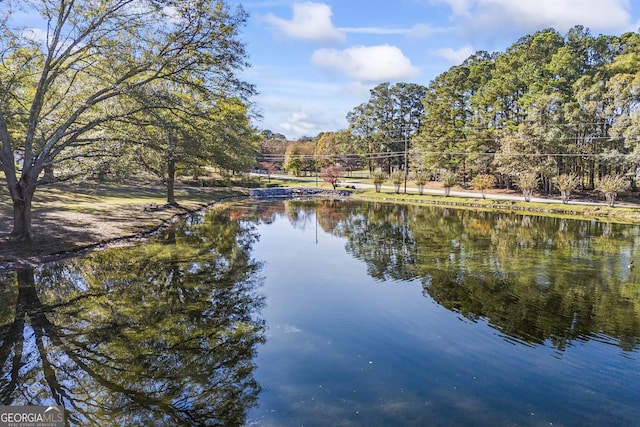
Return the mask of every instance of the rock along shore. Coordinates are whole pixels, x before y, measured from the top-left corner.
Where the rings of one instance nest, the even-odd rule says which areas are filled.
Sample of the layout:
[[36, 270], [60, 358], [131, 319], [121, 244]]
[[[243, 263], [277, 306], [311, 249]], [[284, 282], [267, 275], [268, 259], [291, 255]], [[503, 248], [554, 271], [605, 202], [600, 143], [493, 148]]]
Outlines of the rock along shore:
[[322, 188], [303, 187], [298, 188], [268, 188], [252, 189], [250, 192], [250, 197], [255, 198], [285, 198], [308, 197], [345, 197], [350, 196], [350, 192], [346, 191], [321, 189]]

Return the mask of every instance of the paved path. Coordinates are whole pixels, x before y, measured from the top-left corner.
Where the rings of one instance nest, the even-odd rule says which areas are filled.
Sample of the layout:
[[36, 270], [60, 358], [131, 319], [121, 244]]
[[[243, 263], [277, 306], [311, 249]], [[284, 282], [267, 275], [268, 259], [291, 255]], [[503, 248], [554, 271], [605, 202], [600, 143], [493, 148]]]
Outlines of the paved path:
[[[505, 200], [524, 201], [524, 197], [511, 194], [503, 194], [487, 193], [485, 198], [491, 200]], [[451, 190], [450, 196], [458, 197], [479, 198], [483, 198], [482, 193], [470, 191], [459, 191]], [[296, 177], [285, 175], [272, 175], [270, 177], [285, 180], [308, 182], [316, 182], [316, 177]], [[356, 181], [351, 181], [347, 176], [340, 184], [345, 185], [353, 186], [357, 189], [368, 189], [376, 187], [372, 184], [367, 184]], [[575, 200], [570, 199], [568, 204], [579, 205], [607, 206], [606, 202], [591, 202]], [[530, 201], [540, 203], [563, 203], [560, 199], [537, 197], [532, 197]], [[444, 196], [444, 190], [438, 189], [431, 189], [425, 188], [422, 194], [439, 195]], [[386, 191], [390, 191], [395, 192], [395, 186], [383, 185], [381, 188]], [[407, 193], [418, 194], [417, 188], [407, 186]], [[628, 204], [617, 202], [615, 205], [637, 207], [635, 204]], [[400, 193], [404, 193], [404, 185], [401, 185]], [[324, 182], [318, 177], [318, 186]]]
[[[486, 193], [486, 199], [493, 200], [505, 200], [524, 201], [524, 196], [518, 196], [510, 194], [506, 194]], [[452, 190], [448, 195], [455, 197], [483, 198], [482, 193], [469, 191], [458, 191]], [[556, 199], [537, 197], [531, 197], [530, 202], [549, 203], [562, 203], [561, 199]], [[573, 200], [569, 200], [569, 204], [575, 204], [601, 206], [606, 206], [606, 203], [602, 202], [589, 202]], [[429, 189], [425, 188], [423, 194], [437, 195], [444, 196], [445, 194], [444, 190], [436, 189]], [[357, 188], [374, 188], [374, 185], [367, 184], [351, 183], [345, 181], [344, 184], [349, 185], [353, 185]], [[417, 188], [407, 187], [407, 193], [418, 193]], [[382, 186], [382, 189], [386, 190], [395, 191], [395, 186]], [[400, 192], [404, 194], [404, 187], [401, 186]]]

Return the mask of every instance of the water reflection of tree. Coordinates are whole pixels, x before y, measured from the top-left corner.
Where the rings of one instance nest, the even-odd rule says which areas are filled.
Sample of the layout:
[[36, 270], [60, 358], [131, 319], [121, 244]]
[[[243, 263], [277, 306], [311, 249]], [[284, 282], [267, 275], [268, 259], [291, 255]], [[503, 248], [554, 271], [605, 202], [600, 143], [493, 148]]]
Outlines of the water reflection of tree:
[[486, 319], [494, 327], [510, 337], [532, 343], [551, 342], [557, 349], [564, 349], [571, 341], [604, 335], [617, 339], [619, 347], [628, 350], [637, 348], [640, 335], [640, 294], [629, 290], [640, 286], [636, 272], [627, 272], [626, 264], [640, 242], [637, 227], [553, 218], [529, 217], [507, 213], [488, 213], [428, 207], [353, 203], [336, 229], [347, 238], [347, 252], [367, 263], [370, 275], [378, 279], [423, 279], [425, 292], [440, 304], [473, 320]]
[[416, 263], [418, 250], [414, 236], [408, 222], [406, 206], [374, 203], [352, 205], [350, 214], [339, 227], [340, 233], [348, 238], [346, 249], [353, 257], [366, 261], [369, 275], [378, 280], [409, 280], [417, 276]]
[[243, 425], [248, 408], [256, 404], [259, 387], [253, 376], [256, 345], [264, 340], [263, 325], [255, 316], [263, 301], [255, 292], [258, 266], [250, 257], [249, 250], [255, 237], [251, 231], [219, 215], [212, 214], [195, 228], [175, 230], [158, 243], [95, 253], [82, 260], [46, 266], [36, 270], [24, 270], [4, 278], [0, 352], [1, 367], [0, 396], [4, 404], [59, 404], [67, 408], [71, 425]]
[[380, 203], [347, 203], [331, 200], [311, 201], [285, 201], [278, 203], [253, 204], [244, 218], [270, 222], [277, 216], [283, 216], [300, 228], [310, 225], [310, 218], [316, 217], [323, 231], [347, 238], [345, 247], [348, 253], [367, 263], [369, 275], [379, 280], [423, 280], [425, 293], [442, 305], [473, 320], [485, 319], [508, 337], [532, 343], [548, 342], [562, 350], [574, 340], [609, 337], [616, 339], [619, 346], [625, 350], [638, 349], [640, 333], [640, 268], [630, 271], [625, 267], [635, 255], [640, 242], [640, 227], [549, 217], [533, 217], [507, 213], [494, 213], [424, 206], [404, 206]]

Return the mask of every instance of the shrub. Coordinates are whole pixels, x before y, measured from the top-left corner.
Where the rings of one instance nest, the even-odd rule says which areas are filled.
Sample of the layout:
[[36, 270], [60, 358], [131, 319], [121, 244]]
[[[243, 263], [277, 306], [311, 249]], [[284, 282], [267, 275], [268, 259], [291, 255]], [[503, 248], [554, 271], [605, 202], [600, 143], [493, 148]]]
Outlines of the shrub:
[[454, 172], [447, 170], [441, 175], [440, 180], [445, 192], [445, 196], [449, 197], [451, 188], [456, 184], [457, 178], [456, 174]]
[[386, 177], [384, 173], [380, 171], [374, 171], [372, 175], [372, 177], [375, 187], [375, 191], [380, 193], [381, 185], [385, 182], [386, 178]]
[[530, 172], [524, 173], [518, 177], [518, 186], [522, 192], [526, 202], [530, 201], [533, 194], [534, 190], [538, 188], [539, 183], [539, 179], [537, 174]]
[[404, 182], [405, 174], [403, 171], [397, 170], [391, 173], [391, 179], [395, 187], [395, 192], [398, 193], [400, 192], [400, 187], [403, 182]]
[[428, 175], [426, 172], [422, 170], [417, 170], [414, 176], [414, 181], [417, 186], [419, 194], [422, 195], [424, 190], [424, 187], [428, 180]]
[[573, 174], [563, 174], [558, 176], [553, 179], [554, 184], [560, 189], [561, 195], [563, 203], [568, 203], [571, 192], [577, 188], [579, 181], [577, 175]]
[[485, 174], [481, 174], [476, 176], [471, 180], [471, 184], [476, 190], [480, 190], [482, 193], [482, 197], [486, 199], [485, 190], [493, 187], [495, 183], [495, 179], [493, 175]]
[[622, 191], [626, 190], [627, 186], [627, 181], [623, 176], [619, 175], [607, 175], [602, 178], [598, 184], [597, 189], [604, 194], [606, 200], [609, 207], [614, 207], [616, 196]]

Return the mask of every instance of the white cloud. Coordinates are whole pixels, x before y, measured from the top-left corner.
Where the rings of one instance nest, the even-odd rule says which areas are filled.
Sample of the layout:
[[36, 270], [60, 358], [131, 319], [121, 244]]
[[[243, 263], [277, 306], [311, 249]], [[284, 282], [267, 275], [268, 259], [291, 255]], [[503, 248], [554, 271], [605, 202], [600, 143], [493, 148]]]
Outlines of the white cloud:
[[449, 5], [455, 15], [469, 15], [471, 6], [474, 0], [432, 0], [433, 3], [444, 3]]
[[282, 133], [289, 139], [297, 139], [303, 136], [313, 137], [328, 129], [340, 129], [346, 127], [346, 110], [336, 113], [335, 109], [313, 108], [305, 107], [296, 103], [281, 103], [269, 105], [269, 117], [265, 117], [261, 122], [257, 124], [260, 129], [270, 129], [276, 132]]
[[459, 49], [447, 48], [438, 49], [434, 50], [435, 54], [442, 57], [446, 59], [450, 62], [456, 64], [460, 64], [472, 54], [475, 53], [471, 45], [467, 45]]
[[44, 45], [47, 41], [47, 35], [46, 31], [39, 28], [29, 28], [22, 31], [22, 36], [28, 40]]
[[331, 21], [332, 11], [328, 5], [322, 3], [306, 2], [304, 3], [297, 3], [293, 5], [293, 15], [291, 20], [284, 19], [271, 14], [266, 15], [263, 19], [287, 35], [294, 38], [322, 42], [345, 41], [345, 34], [341, 31], [334, 27]]
[[346, 28], [340, 28], [340, 30], [346, 33], [362, 34], [383, 35], [400, 35], [405, 34], [410, 30], [402, 28], [394, 28], [372, 27], [355, 27], [351, 28], [350, 27]]
[[359, 81], [353, 81], [344, 86], [345, 92], [351, 95], [359, 97], [365, 99], [369, 98], [371, 89], [375, 88], [375, 83], [367, 83]]
[[409, 28], [397, 28], [375, 27], [351, 27], [339, 28], [339, 30], [345, 33], [375, 35], [403, 35], [413, 39], [426, 38], [436, 34], [450, 31], [446, 28], [433, 27], [427, 24], [419, 23]]
[[407, 37], [414, 39], [418, 39], [427, 38], [433, 35], [440, 33], [447, 32], [449, 29], [443, 28], [433, 27], [427, 24], [422, 23], [418, 23], [406, 32]]
[[590, 28], [601, 30], [619, 29], [629, 24], [631, 16], [626, 9], [628, 5], [628, 0], [538, 0], [534, 2], [516, 2], [505, 0], [482, 0], [481, 5], [485, 7], [491, 7], [495, 10], [500, 9], [509, 17], [513, 17], [517, 22], [537, 28], [548, 26], [556, 27], [560, 31], [567, 30], [576, 24], [580, 24]]
[[451, 8], [453, 21], [472, 30], [488, 30], [495, 31], [501, 28], [506, 31], [522, 33], [534, 31], [552, 27], [563, 33], [575, 25], [582, 25], [595, 31], [624, 31], [631, 30], [632, 26], [629, 0], [538, 0], [532, 1], [510, 0], [431, 0], [436, 3], [445, 3]]
[[284, 121], [280, 123], [280, 127], [286, 135], [307, 136], [314, 136], [319, 133], [318, 129], [322, 129], [326, 125], [326, 121], [323, 117], [320, 121], [319, 119], [322, 113], [318, 111], [315, 112], [311, 111], [295, 111], [284, 117]]
[[[353, 105], [357, 105], [361, 101], [357, 100], [345, 102], [345, 97], [341, 95], [345, 90], [341, 85], [321, 84], [310, 82], [288, 80], [280, 82], [269, 90], [272, 95], [258, 95], [259, 101], [263, 111], [262, 117], [254, 124], [261, 129], [268, 129], [285, 134], [289, 139], [296, 139], [303, 136], [314, 136], [328, 129], [341, 129], [346, 127], [346, 115]], [[298, 96], [302, 93], [306, 94], [303, 100]], [[285, 89], [282, 92], [279, 88]]]
[[419, 69], [411, 64], [410, 59], [406, 57], [400, 49], [394, 46], [387, 45], [371, 46], [370, 47], [360, 46], [351, 47], [344, 50], [328, 49], [321, 49], [314, 52], [311, 59], [312, 64], [325, 70], [341, 72], [353, 80], [372, 82], [377, 81], [398, 80], [416, 77], [419, 73]]

